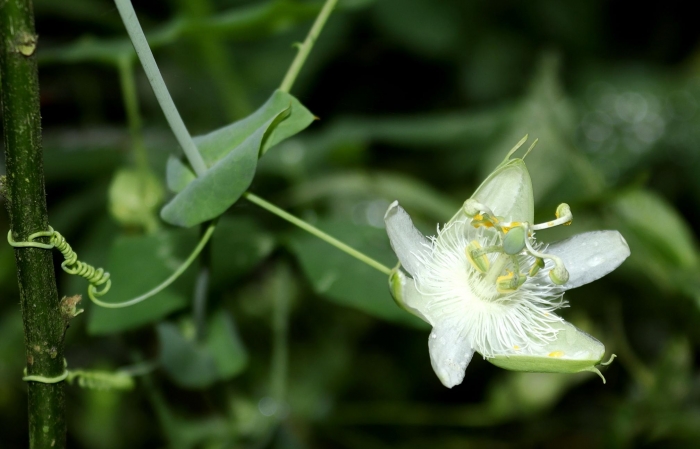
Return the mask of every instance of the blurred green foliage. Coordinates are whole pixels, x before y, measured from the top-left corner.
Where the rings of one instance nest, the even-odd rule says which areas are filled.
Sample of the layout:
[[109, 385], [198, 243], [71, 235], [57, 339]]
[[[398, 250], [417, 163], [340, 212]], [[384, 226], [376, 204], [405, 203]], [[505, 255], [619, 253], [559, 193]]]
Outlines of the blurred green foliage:
[[[700, 371], [695, 357], [700, 347], [700, 268], [696, 233], [700, 203], [700, 74], [697, 27], [688, 5], [672, 1], [647, 9], [627, 1], [589, 1], [341, 0], [291, 93], [320, 120], [271, 149], [259, 162], [250, 189], [392, 267], [396, 263], [382, 228], [385, 208], [397, 198], [427, 235], [448, 218], [517, 140], [527, 133], [540, 141], [527, 160], [534, 184], [538, 221], [550, 218], [557, 204], [567, 201], [575, 214], [573, 226], [540, 233], [547, 242], [592, 229], [619, 229], [628, 241], [633, 254], [614, 274], [565, 295], [573, 307], [564, 317], [602, 340], [619, 358], [605, 371], [607, 386], [593, 374], [555, 375], [504, 372], [480, 359], [471, 362], [463, 385], [447, 391], [429, 367], [426, 329], [393, 304], [383, 275], [246, 202], [236, 202], [222, 218], [204, 262], [159, 295], [134, 308], [113, 311], [86, 306], [68, 331], [66, 353], [71, 368], [114, 369], [124, 366], [150, 366], [131, 392], [97, 391], [68, 386], [69, 447], [279, 448], [650, 447], [697, 447], [700, 443]], [[149, 289], [167, 277], [195, 245], [197, 231], [110, 214], [110, 187], [124, 170], [142, 169], [139, 153], [143, 147], [148, 169], [165, 188], [167, 158], [181, 155], [138, 64], [114, 5], [108, 0], [35, 0], [39, 47], [46, 175], [51, 224], [66, 236], [83, 260], [108, 268], [115, 282], [107, 300], [119, 301]], [[273, 94], [294, 54], [290, 44], [302, 40], [321, 4], [314, 0], [172, 0], [134, 3], [170, 91], [191, 133], [205, 134], [251, 114]], [[12, 249], [1, 244], [0, 248], [0, 447], [26, 447], [25, 389], [20, 378], [25, 359]], [[130, 105], [123, 94], [124, 71], [135, 73], [138, 116], [126, 116]], [[86, 283], [61, 273], [59, 289], [65, 296], [85, 292]]]

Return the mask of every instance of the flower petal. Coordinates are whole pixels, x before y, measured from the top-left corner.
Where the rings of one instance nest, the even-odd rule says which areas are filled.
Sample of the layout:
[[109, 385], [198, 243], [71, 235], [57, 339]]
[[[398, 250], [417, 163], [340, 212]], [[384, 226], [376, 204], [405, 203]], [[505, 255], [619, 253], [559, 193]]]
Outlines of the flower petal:
[[430, 242], [415, 228], [409, 215], [403, 208], [399, 206], [398, 201], [394, 201], [389, 207], [384, 218], [387, 232], [392, 247], [403, 267], [413, 276], [420, 270], [421, 262], [421, 257], [425, 258], [429, 255]]
[[450, 388], [461, 383], [464, 377], [466, 368], [470, 362], [474, 353], [471, 343], [467, 338], [467, 331], [461, 326], [457, 320], [452, 323], [443, 323], [433, 328], [429, 338], [429, 350], [432, 366], [439, 379], [446, 387]]
[[522, 159], [512, 159], [500, 165], [489, 175], [472, 196], [472, 198], [491, 208], [496, 215], [502, 217], [507, 221], [513, 221], [533, 223], [534, 217], [534, 202], [532, 185], [529, 173]]
[[568, 239], [550, 245], [545, 252], [560, 257], [569, 273], [569, 281], [562, 286], [568, 290], [594, 281], [604, 276], [614, 270], [631, 254], [626, 241], [618, 231], [594, 231], [576, 235]]
[[502, 368], [515, 371], [556, 373], [573, 373], [583, 371], [592, 371], [600, 374], [595, 366], [600, 364], [605, 352], [605, 347], [601, 342], [567, 322], [563, 321], [552, 327], [560, 328], [556, 339], [542, 346], [528, 352], [501, 355], [487, 359], [491, 363]]
[[432, 324], [426, 313], [428, 299], [421, 294], [416, 288], [414, 279], [409, 278], [402, 270], [398, 269], [389, 276], [389, 284], [391, 293], [395, 301], [400, 307], [428, 323]]

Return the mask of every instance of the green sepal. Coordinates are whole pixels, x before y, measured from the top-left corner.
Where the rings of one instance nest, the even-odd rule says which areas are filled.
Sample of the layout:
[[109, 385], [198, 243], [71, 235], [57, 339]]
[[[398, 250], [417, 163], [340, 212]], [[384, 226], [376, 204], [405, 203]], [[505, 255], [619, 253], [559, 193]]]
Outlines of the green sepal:
[[510, 151], [506, 157], [482, 183], [471, 197], [490, 208], [498, 216], [503, 216], [507, 222], [525, 222], [532, 223], [534, 219], [534, 199], [531, 178], [522, 158], [509, 158], [525, 141], [525, 137]]
[[589, 371], [597, 373], [605, 381], [596, 366], [600, 364], [605, 353], [604, 345], [598, 340], [569, 323], [564, 321], [553, 326], [559, 329], [556, 339], [538, 350], [536, 354], [528, 354], [523, 350], [523, 355], [517, 354], [501, 355], [486, 359], [491, 363], [501, 368], [514, 371], [549, 373], [575, 373], [583, 371]]

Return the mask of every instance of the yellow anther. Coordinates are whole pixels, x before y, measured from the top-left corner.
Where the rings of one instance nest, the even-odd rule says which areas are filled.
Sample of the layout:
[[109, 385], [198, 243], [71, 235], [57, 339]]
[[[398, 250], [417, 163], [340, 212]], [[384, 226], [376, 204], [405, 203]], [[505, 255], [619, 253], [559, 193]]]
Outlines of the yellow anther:
[[549, 276], [553, 283], [557, 285], [564, 285], [569, 279], [569, 274], [567, 270], [563, 264], [559, 260], [551, 271], [550, 269]]
[[514, 344], [513, 349], [517, 351], [520, 350], [520, 346], [516, 345], [515, 346]]
[[523, 224], [520, 222], [512, 222], [507, 225], [501, 226], [502, 231], [505, 233], [506, 233], [511, 230], [511, 229], [517, 227], [519, 227]]
[[493, 227], [500, 221], [496, 217], [486, 213], [483, 214], [478, 214], [474, 215], [471, 222], [472, 226], [476, 227], [483, 226], [489, 228]]
[[555, 226], [564, 225], [570, 225], [573, 219], [573, 215], [570, 208], [568, 204], [562, 202], [557, 208], [555, 212], [556, 220], [549, 221], [545, 223], [536, 224], [531, 227], [531, 230], [535, 231], [550, 228]]
[[564, 352], [562, 351], [553, 351], [548, 354], [549, 357], [558, 358], [564, 356]]
[[486, 273], [490, 267], [490, 263], [485, 251], [481, 246], [478, 241], [474, 240], [468, 244], [468, 245], [465, 249], [465, 253], [468, 260], [473, 267], [478, 271], [482, 273]]
[[563, 217], [570, 219], [562, 224], [566, 226], [571, 225], [573, 218], [570, 207], [567, 203], [561, 203], [557, 208], [555, 214], [556, 218], [559, 219]]
[[521, 273], [517, 275], [513, 272], [509, 270], [506, 270], [507, 274], [502, 276], [499, 276], [496, 281], [496, 288], [499, 293], [510, 293], [516, 291], [527, 279], [526, 275]]

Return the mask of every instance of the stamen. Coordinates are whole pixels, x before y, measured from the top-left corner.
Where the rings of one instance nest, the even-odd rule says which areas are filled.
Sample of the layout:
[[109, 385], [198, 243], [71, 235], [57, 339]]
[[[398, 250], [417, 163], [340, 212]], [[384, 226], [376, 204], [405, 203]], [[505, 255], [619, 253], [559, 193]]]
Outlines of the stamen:
[[486, 212], [490, 215], [495, 217], [495, 215], [491, 209], [474, 199], [470, 198], [471, 199], [466, 200], [463, 206], [463, 210], [466, 215], [470, 217], [474, 217], [482, 212]]
[[555, 226], [562, 225], [568, 226], [572, 223], [573, 217], [571, 210], [568, 204], [562, 202], [557, 208], [555, 214], [558, 219], [551, 221], [545, 223], [537, 224], [530, 228], [535, 231], [550, 228]]
[[545, 263], [543, 259], [535, 256], [535, 260], [529, 271], [528, 275], [531, 277], [535, 276], [541, 269], [545, 267]]
[[[557, 285], [563, 285], [569, 280], [569, 274], [563, 262], [559, 257], [542, 253], [535, 250], [532, 246], [528, 238], [525, 239], [525, 244], [529, 253], [534, 257], [544, 259], [549, 259], [555, 262], [555, 267], [549, 271], [549, 276], [553, 283]], [[522, 225], [528, 234], [527, 224]]]
[[527, 277], [516, 269], [515, 271], [506, 270], [508, 274], [498, 277], [496, 281], [496, 285], [498, 293], [510, 293], [516, 291], [526, 281]]
[[472, 266], [478, 271], [485, 274], [488, 270], [490, 266], [490, 263], [486, 253], [478, 241], [474, 240], [475, 241], [470, 242], [466, 248], [465, 247], [465, 252], [467, 259]]
[[553, 283], [558, 285], [562, 285], [566, 283], [569, 279], [569, 274], [561, 260], [559, 260], [558, 263], [555, 260], [555, 267], [549, 271], [549, 276]]

